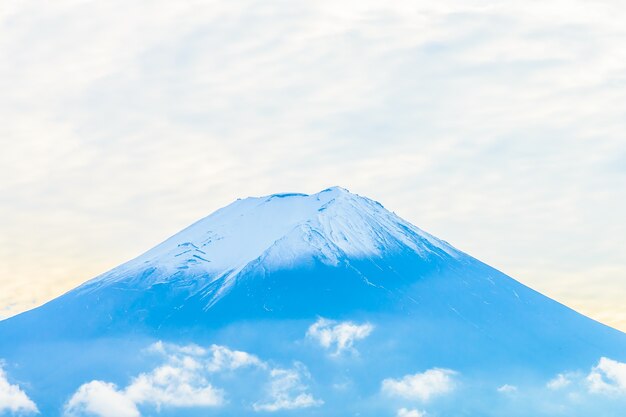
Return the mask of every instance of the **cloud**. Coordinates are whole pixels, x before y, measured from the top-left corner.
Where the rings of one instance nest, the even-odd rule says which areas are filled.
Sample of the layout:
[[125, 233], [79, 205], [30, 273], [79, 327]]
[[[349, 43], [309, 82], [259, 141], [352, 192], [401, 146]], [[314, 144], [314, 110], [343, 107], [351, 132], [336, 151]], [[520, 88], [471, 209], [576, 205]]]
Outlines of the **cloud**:
[[519, 389], [515, 386], [507, 384], [505, 384], [497, 388], [497, 391], [501, 393], [512, 393], [517, 391]]
[[[205, 348], [193, 344], [184, 346], [157, 342], [149, 347], [147, 351], [162, 355], [166, 362], [149, 372], [143, 373], [132, 379], [131, 383], [123, 389], [119, 389], [113, 384], [100, 381], [92, 381], [80, 387], [68, 402], [65, 409], [68, 416], [90, 413], [100, 417], [126, 416], [133, 417], [139, 416], [138, 406], [145, 405], [153, 406], [158, 410], [164, 407], [215, 407], [225, 404], [224, 391], [212, 385], [209, 378], [212, 374], [231, 371], [246, 367], [266, 369], [267, 365], [254, 355], [241, 351], [232, 350], [224, 346], [216, 345]], [[116, 408], [106, 407], [111, 402], [116, 403]]]
[[310, 375], [302, 363], [296, 363], [292, 369], [272, 369], [270, 373], [271, 379], [268, 395], [269, 401], [255, 403], [253, 407], [255, 411], [266, 411], [271, 412], [283, 410], [289, 410], [319, 406], [323, 404], [323, 400], [315, 399], [308, 391], [308, 386], [304, 384], [303, 379], [310, 379]]
[[[252, 408], [256, 411], [273, 411], [297, 409], [323, 405], [323, 401], [315, 398], [309, 392], [305, 381], [312, 378], [304, 364], [297, 363], [291, 368], [275, 368], [249, 352], [233, 350], [221, 345], [212, 345], [207, 348], [193, 344], [189, 345], [167, 344], [159, 341], [146, 348], [147, 352], [158, 354], [164, 358], [165, 363], [148, 372], [142, 373], [132, 379], [128, 386], [122, 389], [111, 383], [100, 381], [92, 381], [81, 386], [66, 404], [65, 412], [68, 417], [81, 416], [86, 414], [101, 417], [139, 417], [141, 406], [152, 406], [158, 411], [163, 408], [192, 407], [218, 407], [226, 404], [226, 391], [211, 384], [211, 377], [247, 368], [261, 370], [268, 379], [265, 401], [252, 403]], [[112, 402], [116, 407], [107, 407]]]
[[605, 357], [602, 357], [597, 365], [590, 372], [586, 379], [588, 384], [589, 391], [592, 393], [613, 394], [626, 394], [626, 363], [619, 362]]
[[546, 383], [546, 388], [552, 391], [563, 392], [572, 398], [578, 398], [587, 397], [589, 394], [611, 396], [615, 400], [626, 400], [626, 363], [621, 362], [605, 357], [601, 357], [596, 365], [587, 372], [576, 371], [560, 373]]
[[242, 351], [232, 350], [224, 346], [212, 345], [208, 349], [195, 345], [182, 346], [158, 342], [150, 349], [166, 356], [168, 363], [149, 372], [142, 374], [135, 378], [125, 390], [126, 396], [137, 404], [154, 404], [158, 410], [163, 406], [178, 407], [213, 407], [222, 405], [224, 401], [224, 392], [220, 389], [213, 387], [208, 378], [210, 374], [235, 370], [246, 367], [253, 367], [266, 368], [265, 364], [256, 356]]
[[399, 417], [424, 417], [426, 416], [426, 412], [415, 409], [400, 408], [397, 412], [396, 416]]
[[434, 397], [451, 392], [455, 388], [454, 376], [458, 373], [448, 369], [433, 368], [422, 373], [407, 375], [400, 379], [385, 379], [382, 383], [382, 391], [387, 394], [413, 400], [427, 401]]
[[18, 385], [12, 384], [9, 383], [6, 373], [3, 368], [2, 363], [0, 363], [0, 414], [6, 412], [25, 414], [30, 413], [38, 413], [38, 409], [36, 405]]
[[169, 361], [181, 364], [186, 360], [193, 358], [201, 361], [202, 365], [209, 372], [220, 372], [228, 370], [235, 370], [244, 367], [259, 367], [263, 368], [268, 366], [256, 356], [247, 352], [242, 351], [232, 350], [224, 346], [213, 344], [208, 349], [194, 344], [186, 345], [166, 344], [160, 341], [150, 346], [147, 350], [161, 354], [167, 357]]
[[207, 369], [212, 372], [216, 372], [226, 370], [233, 370], [249, 366], [265, 368], [267, 365], [264, 363], [257, 357], [246, 352], [240, 351], [233, 351], [223, 346], [213, 345], [211, 348], [211, 359], [209, 363], [207, 363]]
[[332, 355], [339, 355], [346, 351], [356, 352], [353, 346], [355, 341], [364, 339], [370, 335], [374, 328], [370, 323], [356, 324], [350, 321], [339, 322], [322, 318], [319, 318], [315, 323], [310, 326], [306, 334], [308, 338], [315, 340], [323, 347], [333, 351]]
[[88, 415], [94, 415], [98, 417], [139, 417], [140, 413], [135, 403], [116, 387], [114, 384], [101, 381], [92, 381], [81, 386], [78, 390], [70, 399], [65, 407], [65, 415], [69, 417]]
[[222, 390], [214, 388], [206, 378], [201, 369], [201, 364], [191, 360], [184, 360], [185, 364], [161, 366], [149, 373], [139, 375], [125, 390], [125, 395], [136, 404], [151, 404], [156, 406], [157, 410], [163, 406], [176, 407], [212, 407], [222, 405], [224, 401], [224, 395]]
[[570, 385], [572, 381], [569, 377], [564, 374], [558, 374], [556, 377], [549, 381], [546, 385], [550, 390], [559, 390], [564, 388]]

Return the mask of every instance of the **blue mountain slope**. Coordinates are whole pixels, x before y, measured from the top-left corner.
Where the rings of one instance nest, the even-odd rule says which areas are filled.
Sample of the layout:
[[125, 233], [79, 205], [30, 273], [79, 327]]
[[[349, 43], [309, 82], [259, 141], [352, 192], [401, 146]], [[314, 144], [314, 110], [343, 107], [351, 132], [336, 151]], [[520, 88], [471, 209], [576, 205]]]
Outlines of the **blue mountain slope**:
[[[602, 357], [626, 361], [626, 335], [587, 318], [538, 293], [404, 221], [375, 202], [335, 187], [313, 195], [285, 194], [239, 200], [196, 223], [141, 256], [90, 281], [43, 306], [0, 323], [0, 357], [13, 366], [11, 375], [30, 386], [28, 393], [45, 415], [108, 415], [85, 406], [78, 411], [68, 406], [80, 386], [94, 380], [111, 382], [141, 415], [190, 416], [255, 414], [396, 416], [428, 408], [431, 415], [559, 415], [557, 410], [570, 410], [570, 415], [596, 410], [600, 397], [592, 397], [570, 409], [566, 399], [561, 409], [506, 402], [496, 388], [511, 384], [524, 385], [534, 399], [543, 398], [546, 382], [562, 372], [589, 372]], [[265, 361], [243, 376], [215, 374], [203, 377], [205, 384], [218, 384], [229, 400], [220, 405], [207, 404], [209, 395], [205, 392], [204, 403], [181, 406], [170, 400], [158, 407], [134, 394], [139, 376], [158, 366], [158, 361], [145, 350], [158, 340], [173, 346], [225, 346], [255, 355]], [[457, 382], [451, 395], [458, 407], [413, 395], [390, 395], [383, 381], [431, 369], [447, 369]], [[308, 379], [274, 402], [263, 403], [249, 384], [265, 385], [271, 398], [272, 380], [289, 366], [299, 379]], [[624, 403], [619, 395], [601, 403], [605, 415], [616, 415]], [[585, 376], [577, 379], [585, 391]], [[314, 322], [324, 328], [318, 335]]]

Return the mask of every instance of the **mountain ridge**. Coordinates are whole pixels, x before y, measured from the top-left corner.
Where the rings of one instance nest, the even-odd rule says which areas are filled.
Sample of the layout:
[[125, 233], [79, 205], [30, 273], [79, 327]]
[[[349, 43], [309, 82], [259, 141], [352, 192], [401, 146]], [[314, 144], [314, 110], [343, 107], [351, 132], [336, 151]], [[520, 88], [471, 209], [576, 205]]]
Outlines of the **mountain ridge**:
[[[404, 244], [424, 256], [442, 251], [449, 256], [458, 257], [462, 254], [446, 242], [440, 240], [403, 220], [376, 201], [353, 194], [341, 187], [330, 187], [316, 194], [284, 193], [240, 199], [199, 220], [141, 255], [79, 286], [76, 290], [87, 290], [123, 280], [125, 276], [140, 276], [146, 279], [146, 287], [158, 283], [148, 278], [158, 276], [162, 279], [176, 275], [178, 271], [189, 270], [189, 275], [207, 275], [212, 277], [206, 284], [225, 277], [235, 279], [240, 272], [260, 260], [273, 260], [272, 266], [287, 266], [298, 262], [298, 258], [314, 255], [321, 255], [330, 263], [335, 265], [342, 259], [349, 257], [379, 257], [384, 252], [389, 252]], [[287, 222], [273, 221], [267, 229], [278, 231], [269, 238], [255, 243], [256, 236], [250, 236], [250, 226], [246, 225], [244, 232], [253, 242], [248, 244], [249, 248], [233, 248], [232, 241], [239, 243], [242, 239], [236, 223], [245, 216], [258, 220], [257, 212], [267, 209], [272, 212], [290, 210], [295, 220]], [[342, 224], [336, 220], [352, 219], [351, 224]], [[234, 257], [231, 252], [240, 252], [245, 254]], [[376, 223], [376, 218], [384, 219], [384, 224]], [[277, 204], [270, 204], [276, 199], [281, 201]]]
[[[492, 392], [482, 392], [486, 404], [491, 404], [497, 388], [511, 380], [541, 384], [558, 374], [570, 375], [599, 363], [607, 367], [626, 360], [626, 334], [581, 315], [405, 221], [376, 202], [336, 187], [314, 194], [286, 193], [238, 200], [200, 220], [151, 249], [42, 306], [0, 322], [0, 358], [18, 365], [12, 371], [22, 380], [32, 383], [32, 396], [44, 415], [63, 415], [62, 404], [79, 387], [98, 387], [101, 381], [110, 381], [120, 387], [127, 385], [130, 371], [141, 379], [147, 363], [145, 347], [165, 342], [176, 351], [195, 352], [208, 345], [218, 352], [232, 351], [251, 352], [281, 366], [277, 372], [284, 376], [288, 367], [306, 360], [307, 366], [297, 364], [298, 378], [322, 378], [316, 386], [322, 396], [309, 397], [308, 405], [327, 406], [322, 414], [306, 407], [283, 415], [343, 417], [357, 412], [366, 417], [393, 416], [386, 404], [393, 401], [375, 393], [382, 381], [391, 381], [386, 386], [404, 386], [402, 380], [389, 379], [427, 370], [423, 375], [465, 379], [464, 386], [494, 386]], [[438, 405], [444, 416], [552, 415], [533, 411], [519, 414], [514, 406], [501, 414], [491, 414], [482, 406], [472, 406], [472, 395], [468, 394], [465, 411]], [[337, 348], [330, 362], [307, 342], [310, 333], [320, 338], [322, 345], [336, 339]], [[231, 417], [266, 409], [233, 402], [227, 410], [208, 415]], [[353, 348], [344, 338], [348, 331], [359, 335], [359, 355], [339, 355], [340, 346]], [[179, 414], [175, 409], [159, 409], [163, 416], [206, 417], [204, 408]], [[346, 393], [335, 391], [336, 378], [349, 378], [353, 385]], [[378, 404], [373, 408], [357, 406], [362, 399]], [[199, 392], [207, 388], [204, 376], [197, 381]], [[584, 415], [583, 410], [573, 409], [572, 416]]]

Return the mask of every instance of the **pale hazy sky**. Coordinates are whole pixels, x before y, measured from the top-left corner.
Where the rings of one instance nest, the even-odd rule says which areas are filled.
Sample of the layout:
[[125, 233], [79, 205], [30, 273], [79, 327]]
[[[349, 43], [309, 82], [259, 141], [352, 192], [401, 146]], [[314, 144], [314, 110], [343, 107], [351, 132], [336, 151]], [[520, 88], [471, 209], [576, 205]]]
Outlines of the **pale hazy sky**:
[[0, 10], [0, 317], [7, 317], [48, 300], [138, 254], [201, 217], [239, 197], [285, 191], [316, 192], [333, 184], [375, 199], [404, 218], [538, 290], [597, 319], [626, 330], [626, 10], [623, 0], [479, 0], [371, 1], [367, 0], [79, 1], [2, 0]]

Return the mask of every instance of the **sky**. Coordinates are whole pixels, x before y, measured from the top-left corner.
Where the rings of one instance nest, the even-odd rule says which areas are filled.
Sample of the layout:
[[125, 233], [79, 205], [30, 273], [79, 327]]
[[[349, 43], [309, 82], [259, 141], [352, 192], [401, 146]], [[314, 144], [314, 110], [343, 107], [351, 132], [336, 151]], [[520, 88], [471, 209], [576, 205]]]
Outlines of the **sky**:
[[5, 318], [34, 307], [139, 254], [198, 219], [240, 197], [291, 191], [313, 193], [336, 184], [378, 201], [412, 223], [553, 298], [603, 322], [626, 331], [626, 86], [626, 10], [621, 0], [451, 0], [379, 1], [363, 0], [165, 1], [5, 0], [0, 7], [0, 316]]

